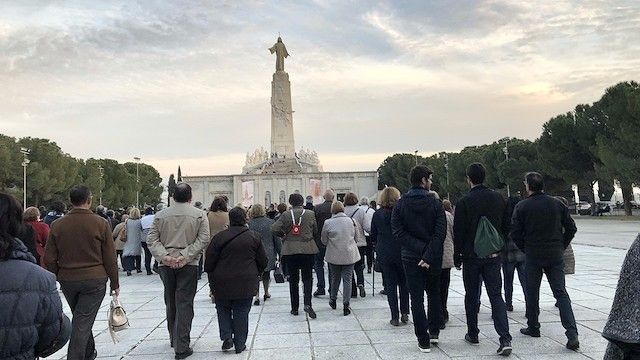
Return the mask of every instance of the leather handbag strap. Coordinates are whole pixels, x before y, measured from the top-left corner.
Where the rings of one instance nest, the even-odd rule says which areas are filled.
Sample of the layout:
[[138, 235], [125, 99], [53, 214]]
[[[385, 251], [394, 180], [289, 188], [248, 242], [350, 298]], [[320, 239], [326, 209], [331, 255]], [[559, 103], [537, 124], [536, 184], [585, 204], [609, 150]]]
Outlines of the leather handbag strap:
[[219, 249], [220, 254], [221, 254], [224, 248], [230, 243], [238, 237], [244, 233], [250, 230], [248, 229], [244, 229], [244, 230], [234, 236], [229, 240], [220, 246]]

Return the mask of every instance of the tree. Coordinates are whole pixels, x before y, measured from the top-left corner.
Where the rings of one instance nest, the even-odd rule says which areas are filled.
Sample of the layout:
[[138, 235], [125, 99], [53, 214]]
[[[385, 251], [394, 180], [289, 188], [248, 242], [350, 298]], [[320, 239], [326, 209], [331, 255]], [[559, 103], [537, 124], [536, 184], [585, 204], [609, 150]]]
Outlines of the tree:
[[18, 141], [19, 146], [30, 149], [29, 157], [30, 161], [27, 167], [27, 204], [38, 206], [44, 202], [48, 202], [66, 196], [65, 192], [74, 184], [78, 181], [79, 168], [76, 160], [69, 155], [64, 153], [56, 143], [46, 139], [33, 138], [27, 137]]
[[[161, 200], [161, 195], [163, 191], [163, 188], [161, 184], [162, 180], [157, 170], [151, 166], [143, 163], [138, 164], [138, 169], [140, 189], [139, 200], [141, 205], [143, 206], [147, 205], [155, 207]], [[136, 174], [136, 163], [129, 162], [124, 164], [124, 166], [131, 177], [135, 180]]]
[[[410, 189], [411, 185], [409, 181], [409, 175], [410, 171], [416, 164], [416, 156], [412, 154], [408, 154], [395, 154], [385, 159], [378, 169], [379, 178], [378, 179], [379, 184], [378, 185], [379, 189], [383, 189], [386, 186], [392, 186], [397, 188], [403, 194]], [[418, 164], [424, 159], [418, 156]]]
[[597, 110], [596, 117], [599, 130], [596, 136], [596, 151], [607, 174], [619, 181], [622, 191], [625, 211], [626, 215], [632, 215], [631, 201], [633, 200], [633, 185], [640, 183], [640, 137], [638, 137], [638, 129], [640, 129], [640, 86], [635, 82], [622, 82], [606, 90], [604, 96], [593, 105]]

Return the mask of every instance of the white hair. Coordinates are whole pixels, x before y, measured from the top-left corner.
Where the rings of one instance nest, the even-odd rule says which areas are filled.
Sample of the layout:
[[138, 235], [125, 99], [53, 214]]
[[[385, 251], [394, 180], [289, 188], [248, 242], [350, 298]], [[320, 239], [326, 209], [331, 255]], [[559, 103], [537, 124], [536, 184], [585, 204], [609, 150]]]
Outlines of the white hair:
[[362, 197], [360, 200], [360, 205], [369, 205], [369, 199], [366, 197]]

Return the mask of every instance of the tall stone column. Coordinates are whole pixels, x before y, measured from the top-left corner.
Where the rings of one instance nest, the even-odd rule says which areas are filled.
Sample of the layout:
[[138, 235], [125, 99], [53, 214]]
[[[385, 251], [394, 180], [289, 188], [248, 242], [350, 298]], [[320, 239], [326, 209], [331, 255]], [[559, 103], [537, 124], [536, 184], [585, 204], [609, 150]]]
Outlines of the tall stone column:
[[273, 74], [271, 104], [272, 109], [271, 118], [271, 151], [272, 157], [275, 153], [280, 159], [284, 157], [293, 159], [295, 156], [295, 148], [293, 128], [293, 124], [290, 83], [288, 74], [282, 70], [278, 70]]

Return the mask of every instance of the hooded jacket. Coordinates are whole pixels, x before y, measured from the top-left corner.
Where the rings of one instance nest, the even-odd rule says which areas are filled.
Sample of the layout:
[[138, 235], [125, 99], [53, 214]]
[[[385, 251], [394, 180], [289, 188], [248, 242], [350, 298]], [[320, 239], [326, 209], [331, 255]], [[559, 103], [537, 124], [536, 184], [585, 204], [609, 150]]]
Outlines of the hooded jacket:
[[431, 266], [440, 269], [442, 264], [443, 244], [446, 234], [446, 220], [442, 202], [432, 193], [421, 187], [413, 187], [398, 201], [393, 211], [391, 219], [391, 226], [393, 234], [400, 243], [402, 260], [406, 262], [418, 262], [422, 260]]
[[0, 316], [0, 359], [33, 359], [47, 356], [63, 347], [70, 337], [71, 327], [70, 321], [63, 312], [60, 297], [57, 290], [55, 276], [37, 265], [34, 258], [27, 250], [21, 241], [15, 240], [11, 254], [5, 259], [0, 260]]

